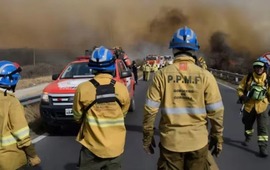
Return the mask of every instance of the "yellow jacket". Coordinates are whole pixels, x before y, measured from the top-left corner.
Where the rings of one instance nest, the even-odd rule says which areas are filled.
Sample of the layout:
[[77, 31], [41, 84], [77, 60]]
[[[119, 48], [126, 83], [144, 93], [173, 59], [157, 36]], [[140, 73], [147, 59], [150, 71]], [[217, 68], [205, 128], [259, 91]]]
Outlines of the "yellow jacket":
[[[253, 72], [252, 75], [246, 85], [247, 77], [249, 75], [244, 76], [239, 85], [237, 89], [237, 93], [240, 98], [244, 93], [245, 88], [246, 88], [248, 92], [250, 90], [252, 81], [253, 81], [257, 84], [264, 86], [265, 86], [265, 82], [268, 74], [264, 73], [262, 75], [258, 75]], [[244, 110], [248, 112], [252, 112], [251, 111], [254, 107], [257, 113], [258, 114], [262, 113], [267, 109], [270, 99], [270, 90], [268, 86], [267, 89], [267, 93], [266, 97], [262, 100], [255, 100], [251, 98], [245, 103]]]
[[147, 91], [146, 102], [144, 108], [144, 118], [143, 122], [144, 134], [144, 145], [148, 145], [153, 134], [153, 128], [156, 115], [160, 108], [162, 116], [159, 125], [161, 143], [167, 150], [178, 152], [185, 152], [194, 151], [202, 148], [207, 145], [208, 139], [207, 118], [209, 119], [212, 126], [210, 134], [217, 137], [222, 137], [223, 129], [223, 119], [224, 109], [222, 100], [216, 80], [211, 73], [195, 64], [195, 59], [184, 55], [180, 57], [177, 56], [173, 64], [166, 67], [156, 72], [152, 83]]
[[152, 68], [154, 72], [158, 71], [158, 67], [159, 68], [157, 64], [154, 64], [152, 67]]
[[[121, 108], [117, 102], [95, 104], [88, 110], [84, 124], [83, 129], [81, 128], [79, 133], [76, 139], [79, 142], [93, 153], [99, 157], [104, 158], [109, 158], [116, 157], [122, 154], [124, 150], [125, 139], [126, 135], [126, 131], [124, 123], [124, 118], [128, 111], [130, 103], [130, 97], [127, 89], [125, 85], [116, 81], [115, 86], [115, 92], [116, 96], [122, 105]], [[88, 82], [81, 83], [76, 90], [73, 106], [74, 117], [75, 121], [79, 121], [82, 115], [82, 111], [91, 103], [95, 100], [96, 96], [96, 88], [91, 82], [87, 81]], [[109, 84], [113, 77], [108, 74], [98, 74], [93, 78], [102, 85], [105, 84]]]
[[151, 65], [150, 64], [146, 64], [145, 69], [146, 72], [150, 72], [151, 70]]
[[27, 160], [26, 155], [22, 148], [31, 145], [31, 140], [29, 134], [29, 129], [28, 124], [25, 118], [23, 106], [20, 104], [19, 100], [15, 97], [13, 93], [7, 92], [7, 95], [4, 94], [5, 89], [0, 88], [0, 170], [14, 170], [26, 164]]
[[145, 62], [142, 66], [143, 72], [146, 72], [146, 65]]
[[198, 60], [199, 64], [202, 68], [207, 69], [208, 68], [206, 62], [203, 57], [199, 57]]

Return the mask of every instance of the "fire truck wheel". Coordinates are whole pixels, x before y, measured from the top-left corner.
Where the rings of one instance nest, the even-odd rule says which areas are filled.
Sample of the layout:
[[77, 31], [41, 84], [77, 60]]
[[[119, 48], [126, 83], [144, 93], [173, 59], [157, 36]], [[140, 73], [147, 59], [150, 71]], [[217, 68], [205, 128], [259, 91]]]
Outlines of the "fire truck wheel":
[[134, 112], [135, 110], [136, 105], [135, 107], [135, 100], [133, 96], [130, 102], [129, 112], [130, 110], [130, 112]]

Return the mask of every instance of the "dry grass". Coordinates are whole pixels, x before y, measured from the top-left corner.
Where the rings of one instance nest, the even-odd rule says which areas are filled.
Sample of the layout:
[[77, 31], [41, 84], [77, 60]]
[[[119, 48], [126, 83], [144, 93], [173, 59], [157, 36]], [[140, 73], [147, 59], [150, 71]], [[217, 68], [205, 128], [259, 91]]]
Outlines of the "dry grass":
[[24, 107], [25, 113], [26, 113], [25, 116], [28, 122], [30, 123], [35, 121], [35, 120], [40, 118], [39, 107], [39, 105], [37, 104], [33, 105], [28, 105]]
[[35, 104], [31, 105], [28, 105], [24, 107], [25, 115], [27, 121], [32, 133], [31, 134], [33, 137], [37, 135], [35, 134], [42, 134], [44, 131], [42, 124], [42, 122], [39, 110], [39, 104]]
[[43, 77], [31, 78], [23, 79], [19, 80], [18, 84], [17, 85], [16, 90], [22, 89], [30, 87], [44, 83], [47, 83], [52, 81], [52, 77], [51, 79], [52, 76], [45, 76]]

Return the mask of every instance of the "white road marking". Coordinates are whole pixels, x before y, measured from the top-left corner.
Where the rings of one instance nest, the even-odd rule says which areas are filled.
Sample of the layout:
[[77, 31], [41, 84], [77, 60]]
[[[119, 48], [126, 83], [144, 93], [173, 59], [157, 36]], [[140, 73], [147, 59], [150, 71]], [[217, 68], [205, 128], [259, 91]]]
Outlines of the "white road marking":
[[45, 134], [39, 136], [32, 140], [32, 143], [36, 143], [40, 141], [49, 135], [45, 133]]
[[218, 82], [218, 84], [222, 85], [223, 86], [233, 90], [236, 91], [236, 89], [228, 85]]

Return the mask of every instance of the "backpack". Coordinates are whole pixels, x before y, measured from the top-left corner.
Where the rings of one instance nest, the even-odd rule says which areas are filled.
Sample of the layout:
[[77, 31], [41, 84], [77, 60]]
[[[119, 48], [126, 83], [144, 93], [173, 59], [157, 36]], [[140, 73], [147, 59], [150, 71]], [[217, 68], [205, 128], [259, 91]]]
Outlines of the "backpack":
[[116, 98], [115, 89], [115, 84], [116, 82], [113, 78], [109, 84], [101, 85], [94, 79], [91, 79], [90, 81], [96, 88], [96, 99], [86, 107], [83, 111], [82, 118], [81, 116], [81, 120], [82, 122], [85, 117], [87, 112], [94, 104], [99, 103], [117, 102], [121, 108], [122, 105], [118, 98]]
[[245, 85], [244, 94], [256, 100], [261, 100], [266, 94], [266, 87], [267, 89], [269, 82], [269, 78], [267, 74], [267, 77], [264, 83], [264, 88], [259, 86], [255, 84], [251, 85], [251, 89], [248, 91], [247, 89], [248, 83], [252, 77], [253, 80], [253, 76], [252, 72], [249, 72], [247, 76], [247, 78], [245, 82]]

